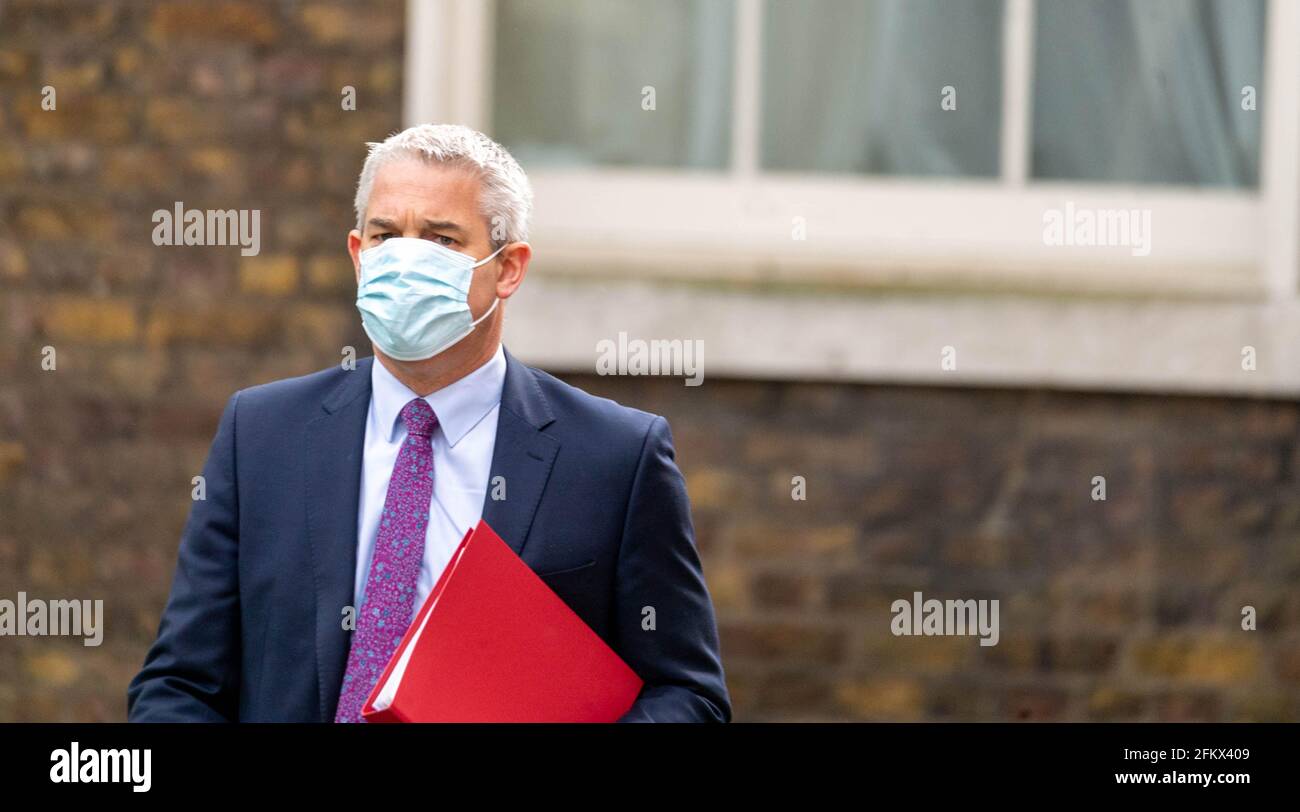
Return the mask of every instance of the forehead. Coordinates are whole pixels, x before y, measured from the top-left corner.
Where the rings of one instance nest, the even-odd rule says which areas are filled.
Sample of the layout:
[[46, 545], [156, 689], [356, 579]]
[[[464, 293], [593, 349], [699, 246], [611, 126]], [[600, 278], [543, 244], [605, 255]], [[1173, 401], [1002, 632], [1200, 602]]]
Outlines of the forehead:
[[477, 175], [468, 167], [426, 162], [411, 158], [401, 158], [382, 165], [377, 171], [368, 202], [366, 217], [382, 217], [398, 220], [408, 217], [442, 220], [454, 220], [468, 227], [478, 222], [480, 183]]

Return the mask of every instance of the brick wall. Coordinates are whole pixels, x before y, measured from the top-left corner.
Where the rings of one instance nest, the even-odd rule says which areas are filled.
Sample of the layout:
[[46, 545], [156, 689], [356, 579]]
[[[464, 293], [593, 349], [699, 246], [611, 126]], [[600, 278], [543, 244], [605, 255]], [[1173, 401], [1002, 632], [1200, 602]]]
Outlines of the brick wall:
[[[569, 380], [589, 390], [667, 416], [692, 497], [697, 534], [720, 621], [723, 657], [739, 720], [1292, 720], [1300, 718], [1300, 505], [1296, 490], [1300, 451], [1300, 408], [1294, 403], [1179, 397], [708, 380], [698, 389], [677, 381], [569, 376]], [[891, 604], [920, 590], [926, 598], [999, 599], [1001, 640], [984, 648], [972, 637], [897, 637], [890, 633]], [[1241, 608], [1257, 609], [1258, 630], [1241, 630]], [[806, 478], [806, 501], [791, 499], [795, 475]], [[1094, 476], [1106, 477], [1106, 501], [1093, 500]]]
[[[716, 380], [689, 389], [677, 381], [572, 377], [582, 387], [669, 416], [694, 504], [698, 538], [722, 628], [722, 649], [739, 719], [1300, 719], [1300, 504], [1292, 499], [1299, 453], [1296, 403]], [[343, 240], [364, 144], [399, 127], [403, 3], [369, 3], [363, 16], [342, 2], [32, 3], [0, 2], [0, 597], [103, 598], [109, 627], [98, 649], [63, 639], [0, 638], [0, 720], [119, 720], [125, 715], [125, 690], [157, 628], [192, 487], [224, 401], [235, 389], [336, 364], [342, 345], [363, 347]], [[1002, 601], [1002, 641], [983, 649], [972, 638], [896, 638], [889, 634], [889, 604], [918, 590], [930, 597], [990, 597]], [[242, 258], [237, 247], [155, 247], [151, 214], [179, 201], [191, 208], [260, 208], [262, 253]], [[1260, 631], [1239, 630], [1240, 606], [1258, 608]], [[1108, 500], [1089, 499], [1095, 475], [1107, 476]], [[792, 476], [807, 478], [807, 501], [790, 499]], [[41, 111], [41, 87], [56, 87], [57, 110]], [[339, 107], [344, 85], [357, 88], [357, 111]], [[56, 348], [57, 369], [40, 369], [45, 346]]]
[[[0, 597], [104, 597], [109, 632], [98, 649], [58, 639], [0, 638], [0, 720], [122, 719], [127, 687], [157, 629], [189, 500], [190, 478], [199, 471], [223, 404], [234, 389], [337, 364], [343, 345], [366, 348], [353, 305], [356, 284], [344, 247], [364, 144], [400, 128], [404, 7], [402, 0], [368, 1], [363, 15], [349, 2], [10, 2], [0, 2]], [[245, 258], [237, 247], [156, 247], [151, 213], [179, 202], [196, 209], [260, 209], [261, 253]], [[42, 87], [55, 87], [56, 110], [41, 110]], [[356, 111], [342, 110], [342, 87], [356, 88]], [[40, 369], [45, 345], [57, 350], [55, 371]]]

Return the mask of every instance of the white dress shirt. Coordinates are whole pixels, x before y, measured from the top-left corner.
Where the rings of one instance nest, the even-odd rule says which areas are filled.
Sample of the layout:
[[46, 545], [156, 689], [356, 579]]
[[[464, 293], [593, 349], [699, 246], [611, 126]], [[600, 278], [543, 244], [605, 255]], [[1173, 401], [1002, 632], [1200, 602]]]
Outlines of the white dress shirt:
[[[434, 484], [423, 557], [412, 613], [418, 611], [466, 532], [479, 522], [488, 486], [506, 366], [503, 348], [500, 343], [493, 357], [473, 372], [424, 398], [439, 420], [431, 437]], [[354, 606], [361, 607], [380, 519], [393, 467], [407, 432], [399, 412], [417, 395], [403, 384], [376, 358], [372, 364], [372, 395], [366, 424], [358, 517], [358, 534]]]

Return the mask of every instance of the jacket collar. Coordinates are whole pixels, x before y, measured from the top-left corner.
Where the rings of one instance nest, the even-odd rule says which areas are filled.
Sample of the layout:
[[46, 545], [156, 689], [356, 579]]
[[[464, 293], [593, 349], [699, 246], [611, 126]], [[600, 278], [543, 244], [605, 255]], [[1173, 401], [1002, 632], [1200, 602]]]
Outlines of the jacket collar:
[[[501, 401], [506, 365], [503, 347], [499, 345], [495, 354], [486, 362], [468, 374], [424, 398], [436, 416], [439, 427], [448, 444], [452, 448]], [[418, 396], [390, 372], [382, 363], [375, 359], [371, 365], [371, 408], [378, 426], [390, 442], [398, 433], [400, 413], [404, 407]]]

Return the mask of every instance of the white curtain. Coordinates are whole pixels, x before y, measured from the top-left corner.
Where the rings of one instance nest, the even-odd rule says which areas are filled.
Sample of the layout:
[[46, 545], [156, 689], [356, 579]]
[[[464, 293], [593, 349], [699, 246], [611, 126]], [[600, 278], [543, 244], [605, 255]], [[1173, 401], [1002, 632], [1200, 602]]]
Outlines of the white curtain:
[[[988, 176], [997, 174], [1001, 107], [1001, 0], [768, 0], [765, 6], [762, 151], [764, 167], [780, 170], [919, 175]], [[950, 87], [954, 109], [941, 108], [945, 87]]]
[[[762, 50], [760, 151], [763, 168], [777, 171], [992, 177], [999, 173], [1003, 0], [765, 0]], [[1261, 86], [1265, 0], [1038, 0], [1035, 37], [1032, 137], [1036, 177], [1104, 181], [1248, 186], [1256, 183], [1260, 121], [1266, 89]], [[624, 165], [724, 169], [730, 164], [735, 4], [728, 0], [498, 0], [493, 132], [529, 165]], [[1241, 110], [1241, 90], [1255, 87], [1259, 110]], [[655, 87], [655, 111], [641, 109], [644, 86]], [[943, 110], [944, 88], [951, 87], [955, 109]]]
[[[497, 3], [492, 132], [526, 165], [626, 165], [724, 169], [729, 163], [732, 104], [734, 2], [727, 0], [502, 0]], [[643, 110], [644, 87], [654, 88], [654, 110]]]
[[[1265, 4], [1260, 0], [1039, 0], [1034, 95], [1034, 174], [1040, 177], [1105, 181], [1240, 186], [1253, 186], [1257, 181], [1260, 125], [1265, 89], [1261, 86]], [[1255, 87], [1257, 110], [1242, 110], [1242, 88]]]

